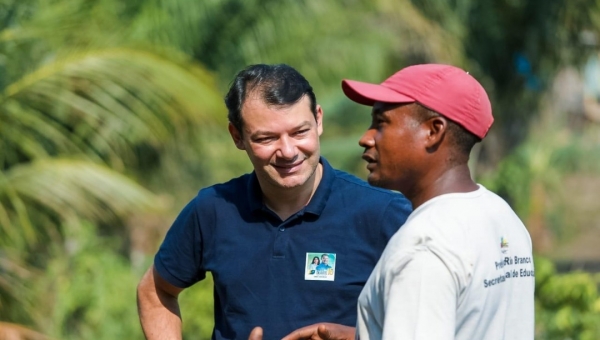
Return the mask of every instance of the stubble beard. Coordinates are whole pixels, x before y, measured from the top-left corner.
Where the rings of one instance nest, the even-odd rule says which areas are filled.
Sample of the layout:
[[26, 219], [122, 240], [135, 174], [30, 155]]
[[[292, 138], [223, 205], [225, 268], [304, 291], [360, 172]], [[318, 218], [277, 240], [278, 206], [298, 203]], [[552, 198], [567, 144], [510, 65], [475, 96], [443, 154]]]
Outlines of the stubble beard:
[[[312, 178], [314, 178], [319, 163], [317, 158], [315, 164], [305, 164], [311, 161], [310, 157], [304, 160], [303, 166], [310, 165], [309, 170], [306, 174], [303, 172], [287, 176], [281, 176], [277, 170], [273, 169], [277, 177], [269, 176], [272, 183], [277, 186], [281, 188], [287, 189], [291, 189], [300, 187], [304, 185]], [[291, 179], [287, 177], [291, 177], [294, 179], [293, 184], [286, 184], [286, 179]], [[299, 183], [297, 177], [301, 177], [302, 177]]]

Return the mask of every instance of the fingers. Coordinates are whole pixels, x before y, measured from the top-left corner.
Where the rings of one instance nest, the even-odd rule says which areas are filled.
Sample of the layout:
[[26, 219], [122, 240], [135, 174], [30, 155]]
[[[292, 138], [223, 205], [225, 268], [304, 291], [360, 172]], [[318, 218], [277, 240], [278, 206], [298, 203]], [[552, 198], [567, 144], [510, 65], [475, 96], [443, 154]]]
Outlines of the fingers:
[[298, 329], [284, 337], [282, 340], [355, 340], [355, 328], [338, 324], [328, 323], [318, 323]]
[[296, 330], [285, 337], [281, 340], [354, 340], [355, 336], [355, 328], [353, 327], [330, 323], [320, 323], [304, 327]]
[[317, 328], [317, 333], [320, 339], [321, 338], [326, 340], [331, 339], [336, 339], [338, 338], [333, 338], [329, 328], [324, 324], [320, 324]]
[[263, 329], [260, 327], [255, 327], [251, 332], [249, 336], [248, 340], [262, 340], [263, 338]]
[[315, 325], [306, 326], [296, 330], [284, 337], [282, 340], [310, 340], [313, 335], [317, 335], [318, 331], [318, 326], [321, 324], [313, 324]]
[[329, 340], [355, 340], [355, 329], [356, 328], [337, 324], [324, 323], [326, 324], [320, 324], [317, 329], [318, 335], [318, 339]]

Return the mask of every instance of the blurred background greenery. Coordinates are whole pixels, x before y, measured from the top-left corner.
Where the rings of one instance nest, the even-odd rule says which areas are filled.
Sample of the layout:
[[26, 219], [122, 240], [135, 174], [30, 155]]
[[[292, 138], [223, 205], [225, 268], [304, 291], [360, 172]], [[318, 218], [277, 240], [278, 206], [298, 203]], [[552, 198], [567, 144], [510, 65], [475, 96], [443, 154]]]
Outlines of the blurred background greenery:
[[[369, 121], [368, 110], [345, 99], [339, 87], [342, 77], [379, 82], [401, 67], [422, 62], [450, 63], [468, 70], [486, 86], [493, 104], [496, 121], [487, 139], [473, 152], [471, 166], [477, 180], [502, 195], [513, 206], [530, 230], [536, 254], [536, 339], [600, 339], [600, 301], [598, 296], [600, 223], [597, 196], [600, 186], [600, 70], [597, 56], [600, 45], [600, 0], [517, 1], [513, 0], [277, 0], [0, 0], [0, 339], [141, 339], [142, 335], [136, 314], [135, 287], [179, 209], [202, 187], [250, 171], [250, 164], [229, 140], [223, 97], [235, 73], [250, 63], [289, 63], [310, 80], [326, 115], [321, 151], [335, 166], [365, 177], [357, 140]], [[181, 299], [185, 339], [209, 339], [212, 328], [212, 287], [209, 279], [184, 292]]]

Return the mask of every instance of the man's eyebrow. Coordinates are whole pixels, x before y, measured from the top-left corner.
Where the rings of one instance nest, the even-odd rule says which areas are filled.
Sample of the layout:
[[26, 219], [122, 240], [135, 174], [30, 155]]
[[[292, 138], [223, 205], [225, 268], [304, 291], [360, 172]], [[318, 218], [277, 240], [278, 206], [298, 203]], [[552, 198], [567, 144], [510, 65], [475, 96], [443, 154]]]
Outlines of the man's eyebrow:
[[385, 107], [378, 106], [380, 107], [373, 107], [371, 114], [372, 117], [381, 116], [385, 116], [387, 111], [383, 108]]
[[376, 106], [373, 106], [371, 111], [371, 115], [373, 116], [382, 114], [382, 109], [380, 105]]
[[250, 134], [249, 133], [250, 137], [255, 137], [259, 136], [268, 135], [272, 134], [272, 133], [268, 131], [258, 130], [254, 132]]

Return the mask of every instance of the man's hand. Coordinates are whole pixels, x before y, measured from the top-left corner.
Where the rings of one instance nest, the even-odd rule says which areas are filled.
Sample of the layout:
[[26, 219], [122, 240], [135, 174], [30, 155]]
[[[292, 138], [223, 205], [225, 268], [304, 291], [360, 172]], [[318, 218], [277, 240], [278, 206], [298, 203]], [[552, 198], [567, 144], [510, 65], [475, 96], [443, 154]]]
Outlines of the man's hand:
[[328, 323], [318, 323], [298, 329], [285, 337], [281, 340], [355, 340], [355, 328], [338, 324]]
[[263, 338], [263, 331], [261, 327], [255, 327], [251, 332], [249, 336], [248, 340], [262, 340]]

